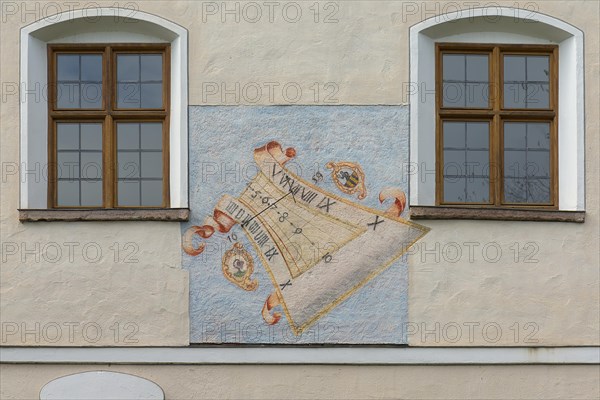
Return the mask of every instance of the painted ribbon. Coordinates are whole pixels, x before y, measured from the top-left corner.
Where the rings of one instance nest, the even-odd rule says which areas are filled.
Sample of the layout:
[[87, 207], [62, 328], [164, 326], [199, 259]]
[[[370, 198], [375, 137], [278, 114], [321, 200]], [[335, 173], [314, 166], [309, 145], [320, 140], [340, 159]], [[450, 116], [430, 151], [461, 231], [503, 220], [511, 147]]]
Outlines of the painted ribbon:
[[390, 215], [394, 217], [399, 217], [405, 209], [406, 203], [406, 197], [405, 193], [401, 190], [397, 188], [386, 188], [380, 192], [379, 197], [379, 201], [381, 204], [386, 200], [390, 199], [394, 199], [394, 201], [386, 211], [386, 214]]
[[270, 312], [273, 308], [281, 304], [280, 296], [276, 292], [272, 292], [267, 298], [262, 309], [262, 316], [265, 322], [269, 325], [273, 325], [279, 322], [282, 316], [279, 312]]

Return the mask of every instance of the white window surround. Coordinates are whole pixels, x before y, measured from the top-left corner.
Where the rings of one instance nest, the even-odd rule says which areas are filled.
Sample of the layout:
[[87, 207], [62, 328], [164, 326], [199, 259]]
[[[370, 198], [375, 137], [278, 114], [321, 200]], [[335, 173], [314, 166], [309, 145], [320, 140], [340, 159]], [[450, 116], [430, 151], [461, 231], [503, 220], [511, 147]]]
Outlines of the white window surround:
[[185, 28], [158, 16], [139, 11], [109, 7], [69, 11], [44, 18], [21, 29], [20, 58], [20, 82], [21, 92], [20, 115], [20, 158], [21, 172], [20, 209], [47, 209], [48, 118], [47, 101], [47, 43], [170, 43], [171, 47], [170, 155], [170, 208], [188, 208], [188, 33]]
[[410, 27], [410, 80], [411, 84], [410, 101], [410, 162], [418, 168], [418, 173], [410, 175], [410, 206], [435, 206], [435, 133], [436, 116], [434, 91], [435, 85], [435, 43], [440, 42], [526, 44], [557, 44], [559, 48], [559, 103], [558, 107], [559, 195], [559, 211], [585, 211], [585, 174], [584, 145], [585, 129], [584, 106], [584, 37], [582, 31], [563, 21], [540, 13], [514, 8], [490, 7], [456, 12], [435, 16]]

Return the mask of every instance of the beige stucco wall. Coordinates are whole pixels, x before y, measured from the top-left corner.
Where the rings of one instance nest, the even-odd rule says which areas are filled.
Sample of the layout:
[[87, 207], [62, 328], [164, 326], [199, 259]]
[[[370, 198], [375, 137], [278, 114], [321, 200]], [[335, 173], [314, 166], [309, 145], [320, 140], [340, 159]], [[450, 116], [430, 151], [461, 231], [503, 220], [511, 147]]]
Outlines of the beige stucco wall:
[[186, 366], [180, 365], [162, 366], [116, 365], [76, 366], [54, 365], [1, 365], [0, 376], [3, 383], [0, 398], [7, 400], [37, 399], [41, 388], [48, 382], [61, 376], [89, 370], [107, 370], [128, 373], [152, 380], [163, 388], [166, 400], [203, 399], [357, 399], [464, 399], [468, 398], [489, 399], [595, 399], [600, 391], [598, 379], [599, 366], [396, 366], [392, 367], [372, 366], [367, 367], [345, 366], [237, 366]]
[[[417, 253], [410, 258], [409, 315], [415, 333], [409, 336], [411, 345], [599, 345], [598, 193], [599, 169], [599, 72], [598, 1], [529, 1], [540, 11], [579, 27], [585, 34], [586, 112], [586, 224], [508, 222], [447, 221], [425, 222], [432, 230], [426, 238], [427, 248], [454, 242], [479, 242], [472, 263], [465, 254], [460, 262], [435, 261], [435, 256]], [[178, 223], [129, 222], [125, 223], [18, 223], [19, 178], [9, 174], [1, 181], [1, 241], [16, 244], [19, 254], [36, 247], [56, 251], [51, 243], [58, 243], [64, 255], [54, 262], [54, 253], [42, 254], [37, 262], [34, 255], [8, 257], [0, 269], [2, 321], [34, 329], [54, 323], [98, 323], [104, 333], [96, 343], [76, 334], [73, 344], [65, 334], [58, 343], [35, 341], [35, 335], [9, 335], [2, 344], [186, 345], [188, 338], [188, 274], [181, 269], [180, 228]], [[133, 1], [143, 11], [158, 14], [189, 29], [190, 105], [223, 104], [219, 95], [204, 96], [207, 83], [224, 84], [228, 89], [249, 84], [277, 83], [273, 102], [266, 92], [257, 104], [290, 104], [280, 95], [283, 85], [296, 82], [303, 90], [303, 97], [297, 104], [326, 104], [325, 95], [338, 88], [331, 99], [340, 104], [406, 104], [402, 88], [408, 80], [408, 28], [428, 15], [423, 2], [413, 2], [410, 15], [401, 1], [338, 1], [337, 23], [315, 23], [307, 2], [301, 2], [304, 15], [297, 24], [287, 23], [277, 11], [272, 24], [265, 18], [258, 23], [221, 23], [220, 14], [203, 17], [203, 1]], [[19, 28], [55, 10], [46, 4], [65, 4], [61, 11], [69, 10], [68, 2], [35, 2], [28, 13], [4, 14], [0, 30], [1, 42], [0, 79], [3, 83], [18, 82]], [[1, 159], [4, 166], [19, 163], [19, 99], [8, 94], [1, 104]], [[135, 343], [115, 342], [111, 325], [132, 323], [139, 327]], [[514, 262], [512, 245], [516, 242], [522, 247], [529, 242], [537, 243], [536, 263]], [[481, 254], [483, 244], [496, 241], [504, 254], [498, 263], [487, 262]], [[81, 251], [86, 246], [101, 249], [103, 256], [97, 261], [86, 260]], [[126, 244], [133, 243], [137, 262], [126, 263]], [[451, 11], [443, 2], [427, 2], [428, 10]], [[385, 372], [401, 383], [402, 367]], [[69, 242], [78, 243], [73, 261], [68, 258]], [[494, 324], [484, 334], [483, 329], [492, 322], [504, 332], [497, 341]], [[451, 324], [458, 324], [463, 330], [457, 341]], [[523, 341], [537, 327], [536, 342]], [[423, 329], [438, 331], [438, 339], [434, 333], [421, 337]], [[226, 104], [239, 104], [232, 95], [226, 96]], [[113, 7], [114, 0], [93, 3]], [[314, 83], [321, 89], [315, 103]], [[495, 3], [514, 7], [513, 0]], [[321, 10], [320, 21], [332, 9]], [[114, 242], [121, 249], [115, 260]], [[343, 369], [324, 368], [337, 374]]]

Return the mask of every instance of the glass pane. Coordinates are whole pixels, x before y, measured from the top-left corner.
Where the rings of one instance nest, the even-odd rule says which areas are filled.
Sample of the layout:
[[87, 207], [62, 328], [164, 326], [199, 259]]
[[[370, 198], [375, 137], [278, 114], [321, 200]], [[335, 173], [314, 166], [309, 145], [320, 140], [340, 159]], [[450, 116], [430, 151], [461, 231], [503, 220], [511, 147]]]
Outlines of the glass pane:
[[487, 108], [489, 99], [489, 85], [486, 83], [466, 83], [466, 107], [473, 108]]
[[163, 168], [162, 152], [145, 152], [141, 154], [141, 176], [144, 178], [162, 178], [162, 166]]
[[57, 81], [78, 81], [80, 77], [79, 74], [79, 55], [57, 54]]
[[118, 181], [118, 206], [140, 206], [140, 181]]
[[465, 150], [444, 150], [444, 176], [453, 175], [464, 176], [466, 175], [465, 162]]
[[474, 179], [467, 178], [466, 182], [467, 186], [466, 193], [467, 191], [467, 202], [485, 203], [489, 202], [489, 179], [485, 178], [472, 178]]
[[81, 55], [81, 80], [89, 82], [102, 82], [102, 56], [98, 54], [99, 55]]
[[443, 64], [443, 81], [458, 81], [465, 82], [465, 56], [458, 54], [444, 54], [442, 62]]
[[79, 124], [65, 123], [57, 123], [57, 150], [68, 150], [79, 149]]
[[523, 151], [504, 151], [504, 176], [507, 177], [526, 178], [526, 153], [523, 149]]
[[75, 180], [76, 181], [58, 181], [57, 190], [57, 201], [59, 206], [80, 206], [79, 197], [79, 181]]
[[102, 84], [96, 83], [85, 83], [80, 86], [80, 90], [81, 108], [102, 108]]
[[527, 56], [527, 81], [549, 82], [549, 56]]
[[118, 178], [140, 178], [139, 152], [124, 152], [118, 151]]
[[59, 179], [78, 179], [80, 175], [79, 174], [79, 152], [58, 152], [57, 159], [57, 174]]
[[470, 122], [466, 124], [467, 132], [466, 131], [467, 142], [467, 147], [470, 149], [489, 149], [489, 124], [486, 122]]
[[465, 169], [468, 176], [482, 177], [487, 177], [489, 173], [489, 151], [470, 151], [472, 150], [466, 152], [466, 156], [467, 162]]
[[504, 201], [511, 203], [550, 203], [550, 124], [545, 122], [506, 122], [504, 126], [504, 179]]
[[80, 177], [84, 179], [102, 179], [102, 152], [81, 152], [81, 170]]
[[519, 56], [506, 55], [504, 58], [504, 82], [522, 82], [526, 81], [526, 56]]
[[140, 84], [136, 83], [125, 83], [123, 84], [118, 84], [117, 92], [117, 108], [140, 108]]
[[549, 84], [541, 84], [527, 83], [527, 96], [526, 100], [527, 104], [527, 108], [549, 108]]
[[162, 123], [142, 123], [141, 126], [141, 149], [147, 149], [162, 150]]
[[527, 184], [527, 189], [528, 201], [531, 203], [550, 203], [550, 179], [528, 179]]
[[545, 149], [549, 150], [550, 146], [550, 123], [528, 123], [527, 126], [527, 147], [531, 149]]
[[140, 82], [140, 55], [117, 55], [117, 82]]
[[489, 82], [489, 76], [488, 55], [468, 55], [466, 58], [466, 81], [473, 82]]
[[527, 144], [526, 140], [527, 134], [527, 123], [522, 123], [511, 122], [504, 124], [504, 149], [522, 149], [526, 148]]
[[452, 178], [444, 177], [444, 202], [459, 202], [464, 203], [466, 200], [466, 195], [465, 191], [466, 187], [466, 178]]
[[463, 122], [449, 122], [445, 121], [443, 124], [444, 144], [444, 148], [454, 148], [465, 149], [465, 140], [466, 134], [465, 130], [466, 124]]
[[140, 149], [139, 138], [139, 124], [133, 123], [119, 123], [117, 126], [117, 143], [118, 149], [122, 150], [127, 149]]
[[162, 83], [141, 83], [141, 108], [162, 108]]
[[158, 54], [147, 54], [141, 56], [141, 81], [162, 81], [162, 55]]
[[453, 82], [449, 83], [443, 83], [443, 105], [446, 107], [465, 107], [466, 101], [466, 83], [458, 83]]
[[504, 182], [504, 198], [505, 202], [512, 203], [526, 203], [527, 197], [526, 179], [522, 179], [508, 178], [505, 177]]
[[102, 124], [98, 123], [81, 123], [81, 149], [90, 150], [102, 150]]
[[513, 55], [506, 55], [504, 58], [504, 108], [548, 108], [550, 95], [549, 78], [549, 56]]
[[59, 83], [57, 86], [57, 108], [80, 108], [80, 85], [77, 83]]
[[142, 195], [142, 200], [141, 205], [146, 206], [161, 206], [163, 201], [162, 194], [162, 181], [142, 181], [141, 185]]
[[102, 206], [102, 181], [81, 181], [81, 206]]
[[527, 151], [527, 177], [544, 177], [549, 178], [550, 174], [550, 155], [549, 151], [540, 151]]

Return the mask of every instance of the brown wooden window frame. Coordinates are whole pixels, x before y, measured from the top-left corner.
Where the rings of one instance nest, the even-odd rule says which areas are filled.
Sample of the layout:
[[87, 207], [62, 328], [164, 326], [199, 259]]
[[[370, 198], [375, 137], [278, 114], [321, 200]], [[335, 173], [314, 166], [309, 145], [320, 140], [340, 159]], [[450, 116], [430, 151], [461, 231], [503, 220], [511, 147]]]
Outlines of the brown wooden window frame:
[[[52, 44], [47, 46], [48, 58], [48, 156], [49, 163], [48, 174], [48, 208], [53, 209], [161, 209], [170, 208], [169, 183], [169, 142], [170, 78], [170, 45], [166, 43], [154, 44], [142, 44], [117, 43], [113, 44]], [[119, 206], [117, 202], [118, 196], [118, 182], [116, 130], [118, 122], [161, 122], [163, 127], [162, 132], [162, 194], [163, 200], [161, 206]], [[102, 206], [59, 206], [57, 200], [58, 186], [56, 124], [63, 122], [94, 122], [102, 124], [102, 189], [103, 197]], [[116, 60], [118, 54], [152, 54], [163, 54], [162, 93], [163, 97], [162, 108], [150, 109], [119, 109], [116, 105], [117, 82], [116, 75]], [[57, 84], [56, 79], [57, 73], [56, 66], [57, 54], [102, 54], [102, 92], [103, 96], [101, 109], [58, 109], [56, 103]]]
[[[435, 67], [436, 87], [436, 206], [468, 208], [485, 208], [558, 210], [558, 45], [489, 44], [437, 43]], [[490, 139], [489, 143], [490, 161], [489, 175], [490, 185], [489, 203], [456, 203], [444, 202], [443, 172], [444, 166], [442, 124], [446, 121], [488, 121], [490, 125]], [[550, 122], [550, 203], [512, 203], [504, 202], [503, 130], [504, 122]], [[487, 108], [452, 108], [443, 106], [442, 55], [448, 53], [471, 54], [489, 54], [489, 82], [490, 94]], [[504, 108], [503, 61], [504, 55], [549, 55], [549, 79], [549, 107], [545, 109], [526, 108]]]

